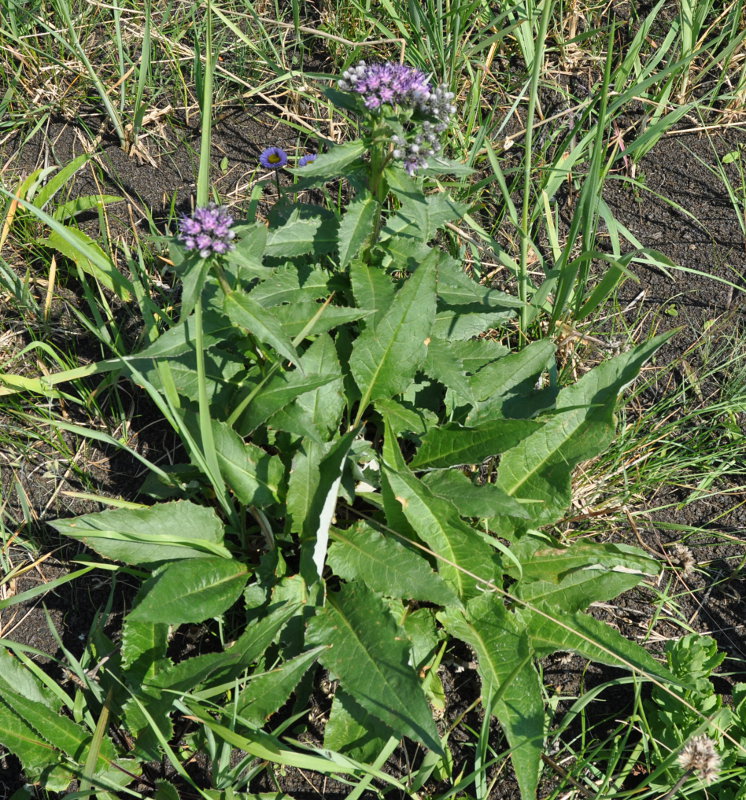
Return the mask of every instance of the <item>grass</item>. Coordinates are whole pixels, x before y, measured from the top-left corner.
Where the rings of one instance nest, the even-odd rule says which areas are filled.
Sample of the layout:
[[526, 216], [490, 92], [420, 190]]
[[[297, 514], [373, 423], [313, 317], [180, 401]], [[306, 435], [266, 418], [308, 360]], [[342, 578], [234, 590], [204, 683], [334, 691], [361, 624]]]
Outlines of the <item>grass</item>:
[[[381, 0], [325, 0], [319, 3], [215, 2], [208, 17], [198, 5], [119, 0], [111, 4], [0, 1], [0, 150], [4, 155], [0, 180], [6, 192], [0, 226], [0, 305], [4, 325], [19, 338], [0, 338], [1, 371], [30, 378], [128, 352], [174, 315], [175, 300], [162, 280], [159, 242], [147, 237], [172, 231], [186, 188], [159, 209], [139, 207], [148, 229], [133, 230], [120, 205], [96, 204], [56, 221], [106, 244], [89, 259], [45, 244], [45, 225], [22, 202], [41, 204], [53, 218], [66, 201], [81, 201], [70, 174], [53, 193], [56, 140], [62, 125], [77, 131], [78, 145], [90, 153], [90, 170], [101, 183], [128, 185], [103, 155], [112, 138], [131, 160], [159, 169], [198, 116], [199, 97], [210, 97], [219, 141], [221, 114], [260, 105], [272, 136], [304, 146], [344, 140], [351, 122], [318, 92], [329, 76], [362, 59], [399, 58], [434, 75], [458, 92], [460, 123], [451, 140], [451, 155], [476, 170], [474, 177], [450, 177], [441, 183], [471, 210], [453, 231], [452, 248], [467, 247], [475, 272], [534, 302], [523, 310], [518, 335], [530, 339], [544, 330], [574, 343], [567, 367], [580, 370], [599, 357], [593, 338], [627, 345], [652, 333], [666, 319], [641, 317], [631, 325], [616, 302], [618, 286], [639, 268], [676, 272], [677, 266], [622, 224], [602, 199], [606, 184], [619, 179], [643, 198], [654, 190], [643, 183], [644, 162], [677, 125], [690, 119], [709, 129], [741, 123], [746, 79], [742, 1], [658, 3], [643, 16], [633, 7], [629, 20], [612, 18], [606, 4], [521, 0], [499, 7], [484, 0]], [[726, 561], [738, 575], [743, 569], [742, 531], [726, 521], [744, 505], [746, 382], [743, 340], [735, 312], [700, 332], [685, 351], [635, 387], [612, 449], [577, 475], [579, 514], [592, 518], [583, 536], [600, 536], [631, 523], [644, 532], [647, 518], [677, 542], [692, 546], [706, 534], [709, 548], [740, 546]], [[134, 387], [118, 385], [115, 376], [68, 381], [49, 394], [46, 408], [14, 393], [0, 397], [2, 473], [0, 521], [3, 600], [13, 594], [13, 581], [44, 557], [33, 532], [68, 490], [98, 491], [82, 430], [112, 447], [130, 447], [123, 426], [138, 425]], [[632, 681], [619, 678], [560, 704], [546, 769], [553, 778], [547, 796], [625, 797], [634, 785], [640, 798], [658, 796], [674, 757], [657, 733], [639, 686], [633, 685], [631, 706], [603, 720], [603, 693]], [[487, 728], [464, 722], [472, 768], [425, 763], [414, 772], [413, 786], [441, 776], [434, 798], [495, 796], [504, 775], [505, 747]], [[648, 636], [662, 619], [688, 631], [687, 608], [711, 602], [711, 588], [732, 579], [726, 576], [689, 588], [671, 563], [668, 581], [658, 587]], [[741, 148], [726, 153], [714, 142], [706, 166], [721, 182], [742, 236], [746, 193]], [[191, 142], [190, 163], [200, 165], [197, 196], [203, 203], [210, 195], [208, 139]], [[30, 469], [41, 457], [58, 478], [51, 497], [39, 502]], [[261, 191], [252, 167], [229, 201], [242, 208]], [[716, 510], [705, 522], [671, 522], [676, 515], [710, 502]], [[111, 265], [130, 277], [136, 309], [118, 291]], [[743, 289], [734, 271], [712, 277], [729, 282], [737, 312]], [[72, 664], [82, 681], [93, 663], [91, 635], [84, 658]], [[230, 786], [232, 773], [214, 741], [207, 741]], [[124, 217], [124, 229], [109, 235], [109, 217]], [[133, 333], [131, 325], [142, 312], [145, 327]], [[17, 154], [34, 151], [33, 168]], [[175, 769], [184, 770], [178, 755], [169, 749]], [[707, 556], [698, 563], [704, 575], [711, 565]], [[744, 776], [733, 766], [734, 785]]]

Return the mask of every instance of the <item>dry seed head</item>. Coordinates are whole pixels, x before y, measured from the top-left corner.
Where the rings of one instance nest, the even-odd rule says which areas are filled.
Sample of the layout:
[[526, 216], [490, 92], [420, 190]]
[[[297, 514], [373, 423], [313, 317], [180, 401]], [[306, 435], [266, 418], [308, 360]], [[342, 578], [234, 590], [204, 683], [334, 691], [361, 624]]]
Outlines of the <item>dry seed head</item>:
[[692, 738], [685, 744], [678, 758], [679, 766], [686, 772], [694, 772], [706, 783], [710, 783], [718, 778], [721, 762], [720, 757], [716, 750], [714, 741], [704, 734]]
[[692, 573], [696, 564], [695, 558], [689, 548], [680, 544], [674, 544], [670, 549], [671, 560], [674, 565], [679, 567], [682, 571], [683, 575], [688, 575]]

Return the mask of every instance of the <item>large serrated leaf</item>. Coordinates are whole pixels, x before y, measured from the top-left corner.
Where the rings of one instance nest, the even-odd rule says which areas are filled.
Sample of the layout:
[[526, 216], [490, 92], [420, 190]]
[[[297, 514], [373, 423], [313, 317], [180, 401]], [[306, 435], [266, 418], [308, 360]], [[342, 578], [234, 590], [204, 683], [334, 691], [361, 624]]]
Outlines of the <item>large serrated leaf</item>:
[[[437, 496], [408, 470], [389, 425], [387, 427], [384, 454], [386, 461], [383, 478], [410, 526], [435, 554], [440, 557], [437, 562], [438, 573], [450, 583], [462, 600], [475, 596], [480, 590], [480, 580], [491, 581], [495, 579], [497, 567], [494, 551], [467, 523], [460, 519], [457, 508], [448, 501]], [[395, 520], [389, 520], [390, 524], [395, 528]]]
[[463, 427], [455, 423], [450, 423], [430, 430], [423, 438], [422, 443], [409, 467], [414, 470], [441, 469], [459, 465], [478, 464], [487, 458], [500, 454], [510, 449], [537, 430], [541, 424], [531, 420], [502, 420], [498, 419], [472, 428]]
[[272, 307], [285, 303], [293, 303], [309, 301], [314, 301], [327, 296], [330, 292], [328, 285], [330, 275], [322, 269], [314, 268], [303, 271], [294, 265], [279, 268], [269, 271], [265, 269], [268, 274], [266, 278], [250, 292], [250, 296], [257, 303], [266, 308]]
[[325, 180], [339, 177], [345, 173], [346, 168], [361, 156], [365, 151], [365, 145], [360, 139], [340, 145], [333, 145], [327, 153], [321, 154], [312, 162], [303, 167], [288, 170], [303, 180], [311, 178]]
[[471, 311], [478, 311], [497, 310], [510, 314], [512, 309], [521, 308], [523, 302], [501, 291], [487, 287], [475, 281], [465, 273], [460, 262], [452, 258], [446, 258], [443, 263], [439, 274], [438, 287], [438, 297], [449, 306], [468, 306]]
[[68, 520], [56, 520], [50, 523], [58, 532], [82, 542], [104, 557], [130, 564], [153, 564], [168, 560], [201, 558], [216, 555], [229, 559], [231, 554], [223, 545], [223, 525], [212, 509], [182, 499], [141, 509], [116, 509], [85, 515]]
[[140, 600], [127, 618], [133, 621], [173, 624], [201, 622], [208, 618], [218, 616], [228, 609], [239, 597], [246, 583], [249, 573], [247, 566], [238, 561], [219, 558], [203, 558], [196, 569], [189, 560], [169, 563], [159, 569], [156, 574], [144, 583], [138, 596]]
[[610, 442], [615, 430], [614, 412], [618, 395], [637, 375], [642, 366], [673, 333], [666, 333], [594, 368], [575, 384], [561, 391], [556, 402], [557, 414], [547, 421], [540, 431], [525, 439], [517, 446], [503, 455], [497, 484], [508, 493], [517, 497], [543, 501], [543, 507], [532, 506], [537, 524], [551, 523], [560, 517], [569, 503], [571, 474], [574, 466], [602, 451]]
[[341, 267], [346, 267], [359, 252], [363, 245], [373, 232], [378, 206], [378, 202], [367, 192], [360, 198], [351, 203], [343, 216], [338, 229], [338, 248]]
[[506, 355], [494, 363], [483, 368], [469, 381], [473, 395], [478, 401], [483, 402], [483, 406], [477, 405], [467, 419], [467, 424], [473, 424], [493, 418], [506, 398], [517, 392], [532, 390], [537, 377], [547, 368], [556, 349], [550, 339], [542, 339], [529, 345], [519, 352]]
[[338, 376], [332, 375], [305, 375], [297, 370], [287, 372], [280, 372], [276, 374], [259, 391], [240, 418], [235, 427], [240, 436], [246, 436], [268, 420], [273, 415], [302, 395], [327, 384], [330, 380], [334, 380]]
[[302, 332], [307, 338], [330, 330], [368, 316], [370, 311], [363, 309], [341, 306], [327, 305], [319, 315], [321, 306], [314, 302], [300, 302], [276, 307], [274, 310], [285, 337], [296, 339]]
[[344, 530], [332, 529], [333, 543], [329, 551], [329, 562], [335, 573], [346, 580], [363, 580], [368, 587], [385, 596], [425, 601], [445, 606], [459, 604], [458, 598], [451, 588], [433, 571], [427, 561], [392, 538], [386, 538], [365, 523], [360, 523], [355, 527]]
[[500, 515], [506, 515], [526, 520], [530, 516], [522, 504], [493, 484], [477, 485], [459, 470], [440, 470], [425, 474], [423, 481], [433, 493], [451, 502], [458, 510], [461, 516], [488, 519]]
[[204, 654], [189, 658], [159, 673], [148, 682], [151, 688], [168, 689], [178, 692], [189, 691], [200, 685], [228, 682], [243, 672], [248, 664], [260, 657], [271, 643], [277, 640], [278, 635], [292, 617], [298, 613], [299, 604], [292, 602], [283, 602], [269, 607], [260, 619], [251, 622], [234, 644], [223, 652]]
[[[241, 692], [236, 701], [236, 712], [244, 720], [260, 728], [272, 714], [280, 708], [294, 690], [303, 676], [317, 659], [324, 647], [317, 647], [286, 661], [276, 668], [251, 679], [247, 688]], [[231, 713], [234, 706], [231, 702]]]
[[19, 759], [25, 770], [27, 779], [37, 781], [45, 777], [45, 786], [51, 791], [64, 791], [69, 785], [74, 776], [68, 771], [60, 771], [60, 755], [52, 746], [18, 715], [8, 703], [13, 701], [0, 694], [0, 743]]
[[129, 682], [139, 684], [156, 673], [158, 662], [166, 656], [169, 632], [169, 626], [165, 624], [156, 624], [149, 622], [139, 622], [126, 618], [122, 628], [122, 642], [121, 646], [122, 668], [129, 671]]
[[361, 412], [370, 402], [380, 398], [390, 398], [406, 390], [426, 355], [427, 340], [435, 310], [435, 293], [436, 271], [440, 256], [434, 252], [424, 261], [396, 294], [390, 307], [374, 326], [367, 327], [355, 342], [350, 359], [350, 368], [361, 393]]
[[365, 320], [365, 327], [374, 326], [388, 309], [395, 295], [395, 288], [391, 279], [382, 269], [375, 267], [370, 267], [361, 261], [353, 260], [350, 265], [349, 272], [353, 293], [358, 307], [373, 310], [373, 315]]
[[586, 542], [579, 541], [568, 547], [539, 547], [528, 556], [521, 558], [523, 580], [559, 580], [580, 569], [621, 568], [629, 572], [635, 572], [641, 575], [657, 575], [660, 570], [659, 561], [634, 547], [619, 544]]
[[224, 311], [234, 324], [248, 331], [260, 341], [269, 344], [283, 357], [298, 367], [300, 358], [292, 342], [283, 330], [281, 322], [267, 309], [254, 300], [250, 294], [232, 292], [225, 297], [224, 304]]
[[[343, 374], [334, 342], [330, 336], [322, 333], [303, 355], [302, 362], [307, 374], [323, 374], [329, 376], [328, 383], [301, 396], [296, 401], [296, 405], [308, 412], [314, 426], [319, 430], [330, 434], [338, 429], [345, 403], [342, 380]], [[338, 379], [331, 379], [334, 374]]]
[[270, 227], [268, 233], [265, 255], [271, 257], [290, 258], [310, 253], [319, 254], [332, 251], [336, 246], [336, 235], [337, 221], [333, 214], [322, 207], [300, 203], [291, 204], [277, 204], [270, 213]]
[[639, 584], [644, 576], [640, 574], [603, 569], [581, 569], [566, 575], [559, 581], [539, 580], [518, 583], [514, 590], [517, 597], [535, 605], [540, 605], [545, 608], [556, 608], [569, 612], [582, 611], [595, 602], [608, 601]]
[[450, 634], [468, 643], [477, 652], [478, 666], [486, 708], [490, 707], [504, 730], [511, 748], [511, 757], [523, 800], [535, 800], [540, 772], [544, 733], [544, 714], [541, 681], [531, 658], [527, 637], [504, 607], [502, 600], [492, 593], [471, 600], [466, 613], [454, 611], [438, 615]]
[[221, 474], [243, 505], [265, 507], [277, 501], [279, 489], [284, 473], [284, 468], [278, 456], [270, 455], [252, 443], [246, 442], [226, 423], [213, 420], [212, 425], [214, 443]]
[[378, 757], [392, 733], [391, 728], [375, 716], [367, 711], [347, 692], [340, 686], [335, 693], [327, 723], [324, 730], [324, 747], [333, 751], [343, 753], [364, 763], [371, 763]]
[[582, 612], [568, 613], [562, 612], [555, 608], [548, 610], [523, 608], [519, 613], [525, 623], [532, 647], [539, 658], [563, 650], [573, 651], [591, 660], [617, 667], [622, 667], [664, 682], [668, 685], [681, 685], [672, 673], [649, 655], [643, 647], [628, 639], [608, 625]]
[[406, 636], [394, 619], [381, 599], [363, 584], [345, 584], [340, 591], [329, 595], [326, 606], [311, 619], [308, 628], [308, 641], [328, 646], [320, 657], [321, 663], [337, 676], [344, 687], [366, 710], [383, 721], [401, 736], [407, 736], [438, 752], [442, 752], [436, 727], [416, 673], [409, 665], [410, 652]]

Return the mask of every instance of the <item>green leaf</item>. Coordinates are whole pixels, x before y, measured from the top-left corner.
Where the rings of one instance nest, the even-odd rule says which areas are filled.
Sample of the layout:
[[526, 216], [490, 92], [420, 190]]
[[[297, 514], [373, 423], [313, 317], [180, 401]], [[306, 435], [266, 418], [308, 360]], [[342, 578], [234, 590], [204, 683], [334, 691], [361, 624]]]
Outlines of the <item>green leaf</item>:
[[305, 179], [311, 179], [330, 180], [341, 176], [347, 173], [347, 168], [365, 152], [366, 145], [360, 140], [355, 141], [340, 145], [333, 145], [327, 153], [319, 154], [315, 160], [305, 166], [287, 170], [295, 175], [305, 183]]
[[221, 474], [237, 497], [243, 505], [265, 507], [278, 501], [278, 495], [284, 475], [284, 468], [279, 457], [267, 453], [257, 446], [244, 440], [224, 422], [213, 420], [212, 425], [214, 443]]
[[439, 304], [437, 313], [432, 328], [432, 337], [454, 341], [461, 340], [468, 340], [483, 333], [492, 328], [505, 328], [513, 315], [513, 311], [503, 311], [497, 310], [472, 312], [470, 306], [458, 306], [450, 307]]
[[131, 283], [117, 268], [111, 259], [90, 236], [75, 228], [57, 223], [57, 229], [52, 230], [45, 239], [38, 239], [39, 243], [58, 252], [75, 263], [81, 270], [94, 278], [124, 301], [129, 301], [132, 297], [133, 288]]
[[523, 800], [536, 800], [544, 736], [544, 714], [541, 681], [532, 661], [526, 634], [521, 631], [512, 615], [507, 612], [501, 599], [493, 594], [485, 594], [470, 601], [467, 612], [450, 611], [439, 616], [449, 633], [467, 643], [476, 651], [485, 707], [490, 708], [503, 729], [511, 748], [511, 758]]
[[281, 355], [292, 363], [298, 366], [300, 361], [299, 356], [293, 344], [283, 331], [280, 321], [268, 310], [244, 293], [233, 292], [224, 298], [224, 311], [234, 324], [247, 330], [259, 340], [270, 345]]
[[139, 601], [127, 618], [133, 621], [173, 624], [202, 622], [206, 619], [220, 615], [236, 602], [244, 588], [249, 574], [247, 566], [238, 561], [219, 558], [203, 558], [197, 568], [188, 560], [169, 563], [160, 568], [153, 576], [144, 583], [138, 595]]
[[372, 763], [379, 755], [392, 733], [391, 728], [375, 716], [367, 711], [349, 693], [339, 686], [335, 692], [327, 723], [324, 730], [324, 747], [334, 752], [340, 752], [363, 763]]
[[289, 473], [286, 506], [288, 530], [294, 533], [302, 534], [307, 520], [311, 517], [314, 500], [320, 481], [320, 464], [329, 449], [329, 443], [323, 443], [307, 436], [302, 441], [298, 450], [293, 457], [291, 468]]
[[378, 209], [378, 204], [371, 194], [366, 192], [349, 205], [347, 210], [343, 216], [338, 229], [338, 246], [340, 263], [341, 267], [345, 268], [359, 252], [361, 247], [372, 234]]
[[255, 223], [251, 225], [242, 224], [233, 227], [237, 234], [235, 241], [235, 248], [224, 255], [228, 271], [240, 282], [246, 282], [257, 276], [264, 278], [268, 269], [262, 265], [267, 239], [267, 227], [261, 223]]
[[302, 364], [307, 374], [322, 374], [330, 377], [324, 385], [297, 398], [296, 405], [308, 413], [314, 426], [319, 430], [331, 434], [338, 429], [345, 404], [345, 398], [343, 390], [342, 371], [333, 339], [329, 335], [321, 334], [302, 356]]
[[98, 195], [85, 196], [72, 199], [55, 207], [53, 216], [56, 220], [63, 221], [74, 217], [93, 208], [100, 208], [106, 205], [116, 203], [124, 200], [124, 197], [102, 194]]
[[249, 624], [246, 629], [231, 647], [222, 652], [204, 654], [188, 658], [173, 666], [160, 672], [149, 681], [148, 687], [173, 690], [175, 692], [189, 692], [200, 686], [227, 683], [244, 672], [246, 667], [262, 655], [269, 645], [278, 640], [278, 636], [289, 620], [298, 613], [299, 605], [293, 602], [284, 602], [280, 604], [275, 604], [263, 611], [263, 616]]
[[535, 610], [524, 608], [519, 611], [520, 616], [524, 619], [532, 647], [539, 658], [560, 651], [573, 651], [588, 659], [608, 665], [632, 670], [644, 676], [651, 676], [668, 684], [679, 685], [679, 681], [662, 665], [650, 656], [644, 648], [624, 636], [606, 624], [586, 614], [579, 612], [570, 613], [562, 612], [555, 608], [547, 609], [539, 608]]
[[453, 591], [431, 568], [425, 559], [392, 538], [386, 538], [365, 523], [359, 523], [354, 527], [344, 530], [332, 529], [333, 543], [329, 551], [328, 560], [336, 574], [348, 581], [359, 579], [374, 591], [390, 597], [421, 600], [444, 606], [459, 605], [459, 600]]
[[318, 464], [318, 480], [311, 499], [308, 513], [304, 521], [301, 536], [301, 573], [309, 585], [314, 581], [314, 570], [319, 579], [322, 575], [328, 547], [329, 529], [334, 516], [345, 462], [351, 446], [359, 431], [358, 427], [353, 429], [346, 434], [338, 438], [331, 446]]
[[484, 339], [461, 341], [449, 341], [432, 337], [422, 370], [430, 377], [441, 382], [445, 386], [454, 390], [462, 397], [473, 403], [477, 402], [466, 377], [502, 357], [508, 352], [507, 348], [493, 341]]
[[[405, 465], [398, 446], [389, 426], [387, 426], [384, 456], [386, 460], [383, 478], [398, 503], [405, 518], [417, 534], [433, 552], [442, 558], [437, 561], [438, 573], [450, 583], [462, 599], [467, 599], [479, 593], [482, 587], [474, 575], [486, 581], [493, 581], [496, 577], [496, 564], [494, 551], [468, 524], [461, 520], [456, 507], [446, 500], [437, 496], [411, 473]], [[395, 520], [389, 520], [393, 528]]]
[[166, 657], [169, 634], [169, 626], [165, 624], [156, 624], [149, 622], [139, 622], [126, 618], [122, 626], [121, 663], [123, 669], [127, 670], [129, 674], [128, 679], [131, 684], [140, 683], [154, 675], [158, 669], [158, 663]]
[[451, 258], [445, 258], [442, 263], [438, 278], [438, 297], [449, 306], [468, 306], [470, 311], [491, 311], [496, 310], [510, 314], [512, 309], [520, 308], [523, 304], [520, 300], [498, 290], [492, 289], [476, 282], [464, 272], [461, 262]]
[[129, 564], [149, 564], [178, 559], [189, 559], [220, 555], [227, 559], [231, 557], [229, 552], [223, 545], [223, 526], [213, 509], [182, 500], [140, 509], [116, 509], [85, 515], [72, 519], [56, 520], [49, 523], [60, 533], [82, 542], [104, 557]]
[[380, 598], [364, 585], [359, 583], [344, 585], [339, 592], [328, 595], [326, 606], [311, 619], [308, 628], [309, 642], [328, 646], [320, 658], [321, 663], [337, 676], [344, 687], [361, 706], [380, 719], [400, 735], [409, 737], [438, 752], [442, 752], [436, 727], [416, 673], [408, 664], [410, 653], [406, 636]]
[[509, 450], [541, 427], [540, 423], [530, 420], [502, 420], [498, 419], [472, 428], [466, 428], [455, 423], [451, 423], [432, 429], [425, 435], [414, 459], [410, 464], [410, 469], [441, 469], [459, 465], [478, 464], [488, 458]]
[[[248, 687], [241, 692], [237, 699], [236, 713], [249, 723], [257, 727], [262, 727], [270, 716], [284, 704], [303, 676], [317, 659], [324, 647], [317, 647], [301, 654], [285, 662], [276, 668], [251, 679]], [[233, 713], [234, 706], [231, 701], [229, 712]]]
[[362, 395], [360, 407], [362, 414], [369, 403], [380, 398], [388, 398], [401, 393], [407, 388], [426, 355], [427, 340], [435, 310], [435, 286], [437, 266], [440, 256], [434, 252], [418, 268], [397, 293], [389, 308], [374, 326], [367, 327], [354, 343], [350, 360], [350, 368]]
[[260, 305], [267, 308], [286, 303], [293, 303], [314, 301], [329, 295], [329, 274], [322, 269], [314, 268], [302, 271], [299, 267], [293, 265], [270, 270], [264, 269], [265, 279], [251, 291], [250, 295], [253, 300]]
[[320, 254], [329, 252], [336, 247], [337, 227], [336, 220], [332, 214], [319, 206], [298, 203], [291, 205], [275, 206], [270, 215], [270, 227], [268, 231], [265, 256], [284, 258], [291, 258], [311, 253]]
[[62, 770], [60, 754], [38, 732], [12, 709], [12, 693], [0, 696], [0, 744], [17, 756], [24, 768], [28, 780], [40, 781], [44, 779], [46, 788], [53, 791], [65, 791], [74, 777], [67, 769]]
[[500, 409], [505, 399], [515, 393], [525, 391], [532, 391], [537, 378], [548, 366], [554, 354], [555, 348], [551, 340], [543, 339], [529, 345], [518, 353], [512, 353], [490, 365], [484, 367], [469, 381], [472, 392], [478, 401], [483, 401], [483, 406], [476, 406], [467, 419], [467, 424], [474, 424], [494, 417], [494, 413]]
[[461, 516], [488, 519], [495, 516], [510, 516], [526, 520], [531, 516], [522, 504], [493, 484], [476, 485], [468, 477], [458, 470], [439, 470], [423, 475], [423, 482], [435, 494], [451, 502], [458, 510]]
[[367, 266], [363, 261], [353, 260], [350, 265], [349, 272], [354, 297], [358, 307], [373, 310], [373, 316], [366, 318], [365, 327], [375, 326], [388, 309], [393, 301], [395, 293], [395, 287], [390, 277], [380, 268]]
[[274, 375], [258, 393], [241, 416], [235, 427], [241, 436], [246, 436], [268, 420], [271, 416], [300, 396], [306, 393], [325, 385], [338, 376], [332, 375], [305, 375], [298, 370], [287, 372], [280, 372]]
[[657, 575], [660, 570], [659, 562], [635, 547], [608, 543], [596, 543], [579, 541], [568, 547], [540, 547], [528, 556], [521, 558], [523, 580], [559, 580], [578, 570], [589, 570], [605, 568], [619, 568], [642, 575]]
[[570, 502], [570, 485], [572, 470], [577, 464], [601, 452], [612, 439], [615, 429], [614, 412], [618, 394], [635, 378], [643, 365], [672, 334], [671, 331], [597, 366], [575, 384], [561, 391], [556, 402], [557, 414], [548, 420], [540, 430], [503, 455], [497, 482], [507, 493], [520, 498], [542, 500], [543, 506], [532, 506], [537, 524], [551, 523], [560, 517]]
[[426, 431], [438, 423], [437, 415], [428, 409], [416, 407], [411, 403], [405, 401], [399, 402], [393, 399], [379, 400], [375, 403], [377, 410], [386, 417], [394, 432], [398, 434], [410, 432], [419, 436], [424, 435]]
[[[90, 153], [82, 153], [63, 167], [40, 188], [34, 197], [34, 201], [39, 208], [43, 209], [47, 204], [57, 193], [75, 174], [80, 169], [85, 165], [92, 156]], [[55, 212], [55, 218], [58, 218]]]
[[522, 581], [517, 584], [513, 591], [518, 598], [545, 608], [555, 608], [568, 612], [583, 611], [593, 603], [610, 600], [639, 584], [644, 576], [640, 574], [601, 569], [581, 569], [563, 576], [559, 581], [540, 580]]
[[[289, 304], [273, 308], [276, 319], [281, 324], [283, 333], [286, 337], [294, 339], [304, 332], [305, 337], [310, 337], [330, 330], [368, 316], [371, 312], [365, 309], [330, 305], [324, 307], [322, 313], [318, 313], [321, 307], [319, 303], [309, 301]], [[310, 328], [306, 327], [311, 320], [315, 320]]]

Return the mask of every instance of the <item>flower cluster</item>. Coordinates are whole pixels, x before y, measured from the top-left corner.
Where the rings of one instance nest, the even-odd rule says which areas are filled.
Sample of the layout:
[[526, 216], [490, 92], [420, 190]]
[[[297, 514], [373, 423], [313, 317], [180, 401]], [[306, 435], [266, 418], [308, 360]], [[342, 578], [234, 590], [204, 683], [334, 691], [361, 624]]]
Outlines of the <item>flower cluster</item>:
[[346, 70], [338, 84], [340, 89], [362, 94], [366, 108], [373, 110], [384, 104], [419, 107], [430, 97], [431, 89], [427, 75], [419, 70], [396, 63], [368, 64], [364, 61], [360, 61], [357, 66]]
[[456, 109], [453, 101], [455, 96], [444, 83], [432, 89], [427, 75], [419, 70], [395, 63], [371, 64], [361, 61], [358, 65], [345, 71], [338, 85], [340, 89], [362, 95], [366, 108], [374, 111], [385, 104], [411, 109], [415, 113], [407, 122], [404, 134], [392, 135], [393, 157], [402, 162], [408, 174], [412, 175], [419, 169], [427, 166], [427, 157], [436, 155], [441, 149], [440, 137], [445, 132]]
[[201, 257], [205, 258], [215, 254], [220, 255], [232, 250], [235, 246], [232, 241], [235, 236], [235, 232], [231, 230], [234, 220], [224, 207], [211, 203], [207, 206], [196, 208], [191, 216], [183, 216], [180, 221], [180, 240], [188, 250], [198, 251]]

